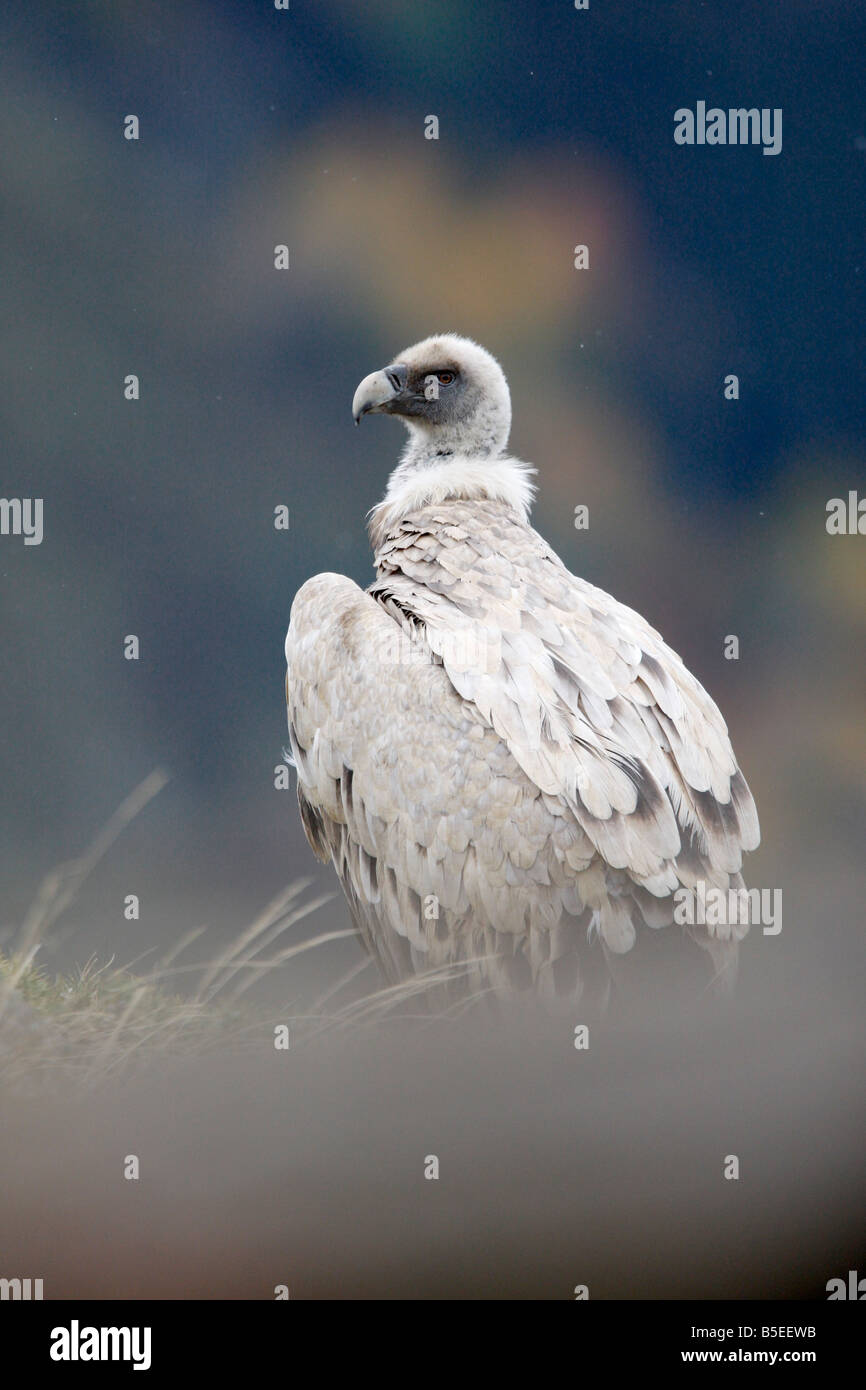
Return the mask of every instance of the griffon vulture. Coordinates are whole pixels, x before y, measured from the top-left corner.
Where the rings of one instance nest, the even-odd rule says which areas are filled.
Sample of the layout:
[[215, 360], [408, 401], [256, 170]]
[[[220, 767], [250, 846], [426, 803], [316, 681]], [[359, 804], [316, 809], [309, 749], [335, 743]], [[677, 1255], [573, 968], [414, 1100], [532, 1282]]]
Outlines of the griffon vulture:
[[[294, 600], [286, 643], [290, 759], [297, 768], [299, 804], [306, 836], [320, 860], [333, 862], [359, 933], [392, 984], [430, 974], [460, 978], [463, 990], [504, 994], [528, 987], [543, 995], [574, 997], [652, 929], [671, 924], [684, 893], [740, 889], [741, 854], [760, 842], [756, 810], [718, 708], [676, 654], [640, 615], [569, 571], [529, 523], [533, 469], [506, 454], [511, 415], [508, 385], [497, 360], [473, 341], [447, 333], [420, 342], [359, 384], [352, 406], [355, 423], [371, 412], [399, 416], [409, 432], [406, 447], [369, 524], [378, 578], [365, 592], [345, 576], [325, 572], [305, 582]], [[747, 917], [690, 932], [711, 952], [717, 975], [730, 978]]]

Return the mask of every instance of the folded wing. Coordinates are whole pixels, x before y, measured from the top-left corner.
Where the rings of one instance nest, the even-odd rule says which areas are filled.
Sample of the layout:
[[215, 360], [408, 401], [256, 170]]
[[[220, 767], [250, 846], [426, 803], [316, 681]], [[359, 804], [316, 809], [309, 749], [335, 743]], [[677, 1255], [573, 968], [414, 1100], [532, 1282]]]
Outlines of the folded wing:
[[[401, 521], [376, 555], [380, 577], [369, 592], [407, 629], [421, 630], [461, 697], [472, 704], [504, 741], [519, 767], [547, 797], [564, 802], [607, 867], [623, 871], [642, 894], [662, 900], [681, 886], [692, 888], [699, 881], [724, 889], [738, 884], [743, 852], [757, 846], [760, 834], [754, 803], [734, 757], [724, 720], [713, 700], [643, 617], [569, 572], [542, 538], [502, 503], [479, 500], [423, 509]], [[626, 924], [620, 936], [611, 925], [611, 944], [625, 950], [634, 934]]]

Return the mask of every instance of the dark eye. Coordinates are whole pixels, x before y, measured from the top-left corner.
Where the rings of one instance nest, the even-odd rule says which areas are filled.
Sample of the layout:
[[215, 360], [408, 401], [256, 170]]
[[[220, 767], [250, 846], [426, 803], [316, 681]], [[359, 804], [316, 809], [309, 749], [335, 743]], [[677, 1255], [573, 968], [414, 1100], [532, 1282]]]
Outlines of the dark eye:
[[449, 371], [445, 371], [437, 373], [437, 379], [441, 385], [449, 385], [454, 381], [456, 373]]

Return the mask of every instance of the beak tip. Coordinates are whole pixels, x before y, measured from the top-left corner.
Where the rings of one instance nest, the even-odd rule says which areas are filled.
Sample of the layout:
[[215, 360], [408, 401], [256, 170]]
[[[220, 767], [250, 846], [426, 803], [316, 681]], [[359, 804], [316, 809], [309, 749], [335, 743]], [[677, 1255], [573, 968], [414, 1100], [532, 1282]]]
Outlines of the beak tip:
[[395, 368], [387, 371], [378, 371], [371, 374], [362, 381], [356, 390], [352, 405], [353, 418], [357, 426], [364, 414], [384, 411], [397, 397], [402, 386], [402, 381], [398, 379]]

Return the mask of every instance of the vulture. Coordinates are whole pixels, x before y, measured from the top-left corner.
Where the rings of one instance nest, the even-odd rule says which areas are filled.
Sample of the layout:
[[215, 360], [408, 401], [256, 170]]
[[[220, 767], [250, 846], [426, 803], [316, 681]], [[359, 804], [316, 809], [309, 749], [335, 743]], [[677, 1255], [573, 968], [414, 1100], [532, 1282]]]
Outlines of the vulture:
[[305, 582], [294, 599], [286, 641], [289, 748], [304, 831], [315, 854], [335, 867], [357, 931], [390, 986], [448, 988], [457, 998], [525, 992], [553, 1000], [608, 990], [619, 961], [643, 938], [694, 939], [708, 950], [707, 975], [729, 985], [749, 917], [683, 930], [676, 906], [713, 888], [738, 896], [742, 855], [760, 842], [756, 809], [718, 708], [680, 658], [639, 614], [571, 572], [529, 522], [534, 469], [507, 454], [512, 408], [505, 374], [493, 356], [469, 338], [448, 333], [426, 338], [362, 380], [351, 404], [355, 424], [372, 412], [399, 417], [409, 433], [405, 448], [368, 525], [377, 579], [364, 591], [342, 574], [322, 573]]

